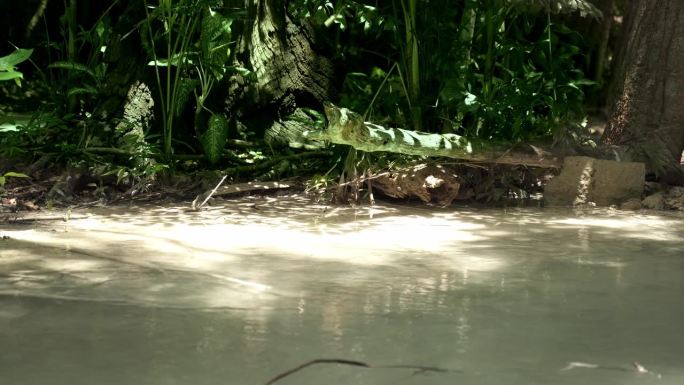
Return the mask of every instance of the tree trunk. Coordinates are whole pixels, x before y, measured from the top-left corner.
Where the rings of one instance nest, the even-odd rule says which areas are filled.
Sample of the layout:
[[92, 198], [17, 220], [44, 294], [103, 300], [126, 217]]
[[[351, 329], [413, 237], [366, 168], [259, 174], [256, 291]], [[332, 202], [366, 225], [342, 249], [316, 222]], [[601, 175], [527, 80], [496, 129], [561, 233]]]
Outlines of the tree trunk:
[[271, 121], [292, 113], [298, 107], [314, 107], [319, 108], [322, 102], [333, 98], [335, 91], [333, 85], [334, 73], [331, 61], [316, 52], [312, 29], [306, 26], [300, 26], [294, 23], [287, 14], [285, 2], [281, 0], [248, 0], [248, 17], [238, 47], [238, 64], [248, 68], [256, 75], [256, 80], [251, 82], [244, 79], [236, 86], [232, 88], [227, 100], [227, 108], [233, 111], [237, 109], [245, 111], [244, 115], [251, 115], [268, 127]]
[[616, 63], [614, 82], [611, 88], [611, 115], [602, 139], [607, 144], [626, 146], [633, 159], [642, 161], [665, 182], [684, 185], [684, 172], [680, 164], [681, 155], [684, 148], [684, 52], [684, 0], [633, 0], [625, 21], [625, 30]]

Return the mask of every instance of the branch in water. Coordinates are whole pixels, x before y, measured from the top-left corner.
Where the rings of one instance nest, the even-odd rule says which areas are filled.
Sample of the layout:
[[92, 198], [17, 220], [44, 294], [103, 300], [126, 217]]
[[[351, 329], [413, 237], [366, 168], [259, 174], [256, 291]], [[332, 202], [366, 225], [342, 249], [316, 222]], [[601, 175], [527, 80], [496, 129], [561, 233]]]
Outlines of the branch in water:
[[637, 362], [632, 362], [632, 367], [614, 366], [600, 365], [591, 363], [579, 362], [569, 362], [567, 366], [561, 369], [561, 371], [568, 371], [577, 368], [594, 369], [609, 370], [627, 372], [634, 372], [653, 375], [658, 378], [662, 378], [662, 374], [649, 370], [642, 365]]
[[382, 368], [405, 369], [412, 369], [417, 371], [417, 373], [428, 372], [437, 372], [441, 373], [452, 372], [460, 372], [462, 371], [436, 367], [412, 365], [374, 365], [359, 361], [344, 359], [316, 359], [312, 360], [280, 374], [268, 381], [265, 385], [270, 385], [309, 366], [316, 364], [340, 364], [368, 368]]

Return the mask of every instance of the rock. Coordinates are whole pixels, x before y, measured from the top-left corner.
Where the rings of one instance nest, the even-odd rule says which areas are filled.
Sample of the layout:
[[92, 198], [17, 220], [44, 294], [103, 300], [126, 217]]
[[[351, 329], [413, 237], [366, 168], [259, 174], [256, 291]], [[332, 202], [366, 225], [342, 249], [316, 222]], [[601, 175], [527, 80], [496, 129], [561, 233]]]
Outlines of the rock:
[[681, 196], [669, 197], [664, 198], [665, 206], [666, 208], [674, 210], [684, 211], [684, 195]]
[[571, 156], [564, 159], [564, 163], [560, 174], [547, 183], [544, 193], [545, 205], [550, 206], [581, 206], [593, 203], [599, 206], [606, 206], [617, 205], [635, 198], [640, 200], [644, 189], [645, 167], [643, 163], [629, 162], [620, 162], [609, 160], [601, 160], [588, 157]]
[[666, 186], [660, 183], [656, 182], [652, 182], [648, 181], [650, 182], [645, 182], [645, 189], [644, 193], [647, 195], [651, 195], [666, 190]]
[[684, 187], [678, 186], [673, 186], [668, 190], [667, 195], [670, 197], [680, 197], [684, 196]]
[[662, 210], [664, 209], [665, 205], [664, 197], [662, 193], [658, 192], [647, 197], [641, 202], [642, 206], [647, 209]]
[[620, 209], [623, 210], [640, 210], [642, 206], [640, 199], [636, 198], [632, 198], [620, 204]]
[[668, 190], [664, 200], [665, 200], [665, 207], [670, 209], [684, 211], [684, 187], [678, 186], [673, 186]]
[[684, 187], [675, 186], [664, 192], [660, 192], [647, 196], [642, 202], [643, 207], [650, 209], [663, 210], [667, 209], [684, 211]]

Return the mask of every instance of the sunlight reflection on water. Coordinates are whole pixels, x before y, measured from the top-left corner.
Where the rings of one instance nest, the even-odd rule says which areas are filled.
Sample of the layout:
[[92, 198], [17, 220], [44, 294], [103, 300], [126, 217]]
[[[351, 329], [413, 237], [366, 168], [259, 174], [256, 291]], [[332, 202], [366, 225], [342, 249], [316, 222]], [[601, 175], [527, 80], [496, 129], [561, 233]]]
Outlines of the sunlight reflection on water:
[[282, 384], [579, 384], [614, 384], [651, 383], [654, 379], [626, 371], [576, 369], [560, 372], [567, 362], [582, 360], [607, 365], [624, 365], [636, 360], [665, 374], [658, 384], [684, 383], [684, 334], [680, 328], [684, 323], [684, 215], [669, 213], [658, 214], [601, 210], [579, 211], [555, 209], [443, 209], [382, 204], [373, 208], [338, 207], [313, 204], [303, 197], [253, 198], [218, 203], [202, 212], [187, 212], [183, 207], [101, 208], [74, 214], [70, 221], [46, 221], [35, 226], [2, 226], [0, 231], [11, 238], [0, 243], [0, 370], [12, 384], [36, 384], [261, 384], [272, 375], [317, 357], [343, 357], [380, 363], [436, 365], [463, 370], [459, 375], [414, 375], [404, 372], [336, 367], [310, 368]]

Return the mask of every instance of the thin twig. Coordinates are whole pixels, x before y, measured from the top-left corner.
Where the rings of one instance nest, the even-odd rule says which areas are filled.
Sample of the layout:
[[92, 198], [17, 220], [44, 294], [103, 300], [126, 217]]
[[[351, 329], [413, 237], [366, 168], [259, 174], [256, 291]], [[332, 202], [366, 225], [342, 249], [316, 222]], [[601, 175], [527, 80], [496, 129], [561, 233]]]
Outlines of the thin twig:
[[199, 205], [195, 205], [197, 200], [193, 201], [192, 208], [193, 210], [197, 211], [201, 210], [202, 206], [204, 206], [208, 200], [212, 197], [217, 190], [223, 183], [227, 177], [227, 174], [226, 174], [215, 187], [205, 198]]
[[359, 361], [350, 360], [342, 359], [314, 359], [282, 373], [268, 381], [265, 385], [269, 385], [273, 384], [281, 379], [301, 370], [307, 367], [315, 364], [328, 363], [342, 364], [363, 367], [368, 368], [372, 367], [363, 362]]
[[353, 184], [357, 184], [362, 183], [366, 181], [376, 179], [380, 177], [389, 175], [392, 173], [388, 171], [389, 172], [385, 172], [366, 177], [357, 178], [343, 183], [338, 184], [338, 186], [345, 186]]
[[369, 169], [366, 173], [367, 176], [366, 183], [368, 187], [369, 197], [369, 202], [371, 206], [374, 206], [376, 202], [375, 201], [372, 187], [372, 183], [371, 178], [372, 176]]
[[368, 368], [406, 369], [412, 369], [418, 371], [415, 373], [432, 372], [444, 373], [451, 372], [456, 372], [461, 373], [460, 370], [447, 369], [438, 367], [414, 365], [373, 365], [362, 361], [343, 359], [338, 359], [334, 358], [330, 359], [323, 358], [321, 359], [315, 359], [300, 365], [292, 369], [286, 371], [276, 376], [264, 384], [267, 385], [271, 385], [278, 381], [303, 369], [314, 364], [340, 364]]

